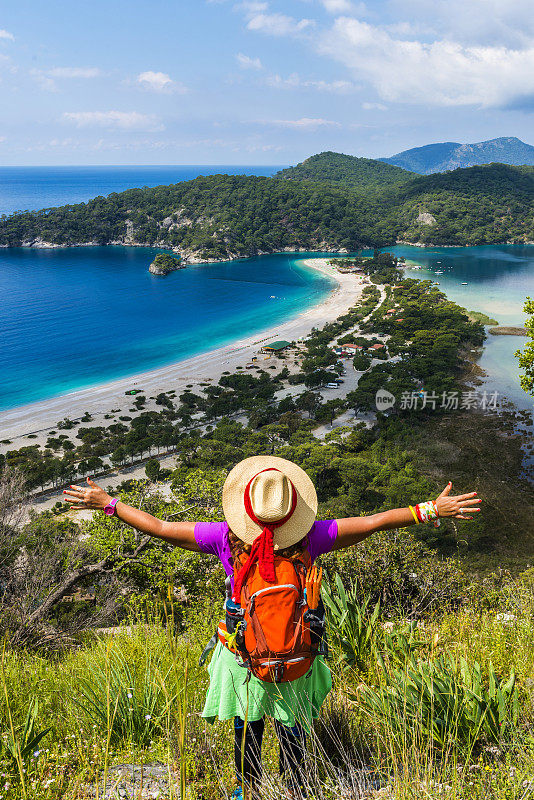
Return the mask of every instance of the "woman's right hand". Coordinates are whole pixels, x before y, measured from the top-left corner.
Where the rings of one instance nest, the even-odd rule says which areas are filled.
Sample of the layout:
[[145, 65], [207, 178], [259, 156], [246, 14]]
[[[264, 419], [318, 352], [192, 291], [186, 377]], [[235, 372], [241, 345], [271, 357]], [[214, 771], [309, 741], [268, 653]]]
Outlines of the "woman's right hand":
[[452, 487], [452, 481], [448, 484], [435, 501], [437, 508], [439, 517], [452, 517], [463, 520], [472, 519], [471, 514], [482, 510], [477, 505], [482, 502], [477, 496], [477, 492], [473, 492], [456, 496], [450, 496], [450, 492]]

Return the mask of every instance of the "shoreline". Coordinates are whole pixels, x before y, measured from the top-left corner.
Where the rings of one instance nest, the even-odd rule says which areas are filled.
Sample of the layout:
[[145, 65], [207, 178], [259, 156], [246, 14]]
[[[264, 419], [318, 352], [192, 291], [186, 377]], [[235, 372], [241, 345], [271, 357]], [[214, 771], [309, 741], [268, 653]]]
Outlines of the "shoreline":
[[[12, 444], [0, 446], [1, 451], [16, 449], [29, 444], [45, 444], [47, 431], [56, 429], [58, 422], [66, 417], [76, 421], [88, 410], [94, 419], [86, 425], [109, 424], [116, 420], [103, 418], [113, 409], [120, 409], [117, 414], [128, 414], [134, 398], [124, 395], [125, 391], [134, 387], [140, 388], [147, 397], [146, 411], [160, 409], [147, 396], [174, 390], [178, 393], [185, 390], [187, 384], [193, 384], [193, 392], [200, 382], [216, 381], [224, 371], [233, 372], [237, 366], [245, 366], [266, 340], [277, 339], [297, 340], [307, 335], [311, 329], [333, 320], [344, 313], [359, 300], [367, 281], [360, 276], [339, 273], [327, 264], [327, 258], [310, 259], [302, 258], [302, 264], [317, 270], [334, 280], [337, 284], [323, 301], [281, 323], [209, 351], [161, 367], [74, 391], [48, 399], [18, 406], [0, 411], [0, 427], [2, 439], [10, 439]], [[273, 365], [276, 359], [259, 355], [258, 366], [268, 366], [262, 362], [269, 359]], [[27, 441], [29, 434], [36, 438]]]

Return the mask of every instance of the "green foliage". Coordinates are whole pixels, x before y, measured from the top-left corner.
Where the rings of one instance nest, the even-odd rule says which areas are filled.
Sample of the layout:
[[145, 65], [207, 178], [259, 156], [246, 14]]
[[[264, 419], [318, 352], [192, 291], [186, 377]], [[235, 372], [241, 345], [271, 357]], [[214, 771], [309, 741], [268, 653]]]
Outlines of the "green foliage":
[[529, 297], [527, 297], [524, 307], [524, 311], [529, 315], [525, 324], [529, 340], [523, 350], [516, 351], [516, 357], [518, 357], [520, 367], [523, 371], [521, 378], [521, 385], [524, 390], [534, 396], [534, 300]]
[[323, 585], [322, 596], [327, 612], [329, 639], [333, 653], [343, 666], [355, 668], [362, 673], [371, 673], [376, 661], [385, 669], [385, 664], [404, 664], [426, 644], [417, 637], [417, 622], [412, 622], [404, 626], [398, 627], [381, 623], [381, 605], [379, 600], [373, 605], [372, 592], [363, 593], [356, 580], [347, 591], [344, 585], [340, 573], [336, 572], [333, 587], [326, 580]]
[[172, 668], [162, 663], [162, 653], [131, 645], [126, 636], [119, 636], [110, 647], [103, 643], [91, 653], [91, 674], [80, 676], [78, 705], [89, 721], [95, 723], [112, 744], [116, 745], [123, 740], [134, 742], [140, 746], [147, 746], [152, 739], [163, 731], [166, 715], [176, 698], [171, 689]]
[[363, 191], [378, 190], [385, 186], [402, 184], [413, 178], [414, 174], [398, 167], [389, 165], [377, 160], [358, 157], [327, 151], [312, 156], [293, 167], [287, 168], [276, 173], [275, 177], [290, 180], [326, 182], [343, 185]]
[[500, 744], [509, 740], [518, 719], [518, 694], [513, 673], [506, 679], [499, 680], [490, 663], [488, 670], [488, 678], [484, 678], [480, 666], [476, 661], [470, 664], [463, 657], [458, 662], [451, 657], [440, 656], [428, 661], [417, 661], [414, 656], [404, 667], [384, 669], [383, 684], [376, 689], [370, 687], [355, 697], [379, 728], [397, 742], [399, 750], [410, 744], [419, 745], [422, 741], [431, 739], [442, 750], [460, 750], [469, 755], [478, 743]]
[[361, 371], [366, 371], [371, 365], [372, 360], [370, 356], [365, 353], [359, 352], [353, 357], [353, 365], [356, 370]]
[[[126, 239], [127, 230], [135, 243], [176, 249], [185, 255], [192, 252], [201, 258], [224, 259], [289, 249], [344, 249], [350, 252], [366, 247], [384, 246], [400, 239], [426, 243], [458, 245], [533, 241], [533, 214], [534, 168], [494, 164], [469, 168], [443, 174], [412, 177], [410, 173], [382, 162], [333, 154], [321, 154], [310, 160], [312, 179], [305, 163], [296, 167], [291, 180], [250, 176], [213, 175], [168, 186], [129, 190], [94, 199], [86, 203], [0, 217], [0, 245], [17, 246], [40, 239], [57, 244], [81, 244], [91, 241], [104, 245]], [[436, 221], [429, 225], [421, 221], [421, 211], [431, 215]]]
[[152, 459], [145, 463], [145, 473], [148, 479], [154, 482], [159, 479], [160, 471], [160, 462], [156, 459]]
[[193, 251], [203, 258], [226, 258], [279, 250], [286, 247], [318, 249], [323, 245], [351, 250], [383, 240], [383, 235], [370, 210], [370, 203], [340, 187], [323, 185], [318, 192], [316, 186], [252, 176], [214, 175], [164, 187], [136, 189], [95, 199], [81, 204], [0, 218], [0, 243], [15, 245], [41, 236], [47, 241], [61, 244], [93, 241], [104, 244], [125, 239], [128, 220], [136, 243], [179, 249], [183, 254]]
[[[192, 796], [219, 797], [224, 788], [234, 785], [231, 725], [207, 725], [196, 712], [202, 705], [208, 680], [207, 671], [195, 666], [207, 633], [218, 616], [218, 607], [202, 596], [187, 611], [187, 628], [179, 637], [159, 612], [146, 624], [135, 625], [100, 642], [87, 635], [77, 648], [51, 661], [23, 651], [6, 653], [5, 685], [19, 729], [25, 718], [28, 697], [39, 696], [39, 713], [52, 727], [44, 749], [26, 773], [28, 799], [53, 800], [91, 793], [102, 774], [108, 773], [108, 785], [115, 785], [115, 765], [163, 764], [171, 773], [180, 772], [180, 781]], [[511, 665], [517, 665], [517, 690], [504, 691], [508, 667], [495, 669], [495, 700], [487, 701], [490, 691], [488, 671], [482, 669], [481, 688], [477, 691], [477, 666], [497, 655], [489, 627], [487, 643], [471, 638], [464, 621], [469, 615], [473, 632], [488, 624], [495, 631], [494, 612], [476, 613], [474, 609], [451, 615], [443, 622], [440, 617], [428, 618], [417, 632], [430, 648], [438, 633], [444, 632], [447, 649], [453, 644], [466, 653], [467, 678], [461, 676], [460, 661], [450, 658], [455, 678], [484, 701], [474, 701], [469, 691], [458, 691], [466, 706], [459, 717], [472, 742], [478, 726], [481, 732], [471, 759], [468, 744], [451, 742], [458, 725], [450, 724], [451, 735], [444, 749], [433, 739], [432, 712], [437, 702], [425, 703], [425, 715], [410, 703], [405, 717], [403, 697], [392, 700], [390, 714], [368, 708], [367, 692], [375, 695], [390, 685], [402, 691], [403, 685], [390, 682], [385, 673], [406, 661], [400, 640], [410, 640], [410, 627], [396, 618], [394, 631], [382, 634], [380, 624], [374, 630], [381, 641], [392, 635], [394, 643], [383, 656], [387, 666], [355, 673], [330, 660], [334, 686], [309, 737], [309, 792], [318, 800], [331, 800], [344, 792], [349, 781], [358, 786], [366, 774], [404, 798], [446, 797], [452, 800], [498, 800], [524, 797], [533, 773], [532, 711], [528, 698], [532, 648], [532, 602], [523, 609], [516, 626], [502, 625], [504, 641], [497, 647], [508, 652]], [[280, 797], [285, 792], [275, 779], [278, 751], [275, 738], [267, 728], [263, 746], [266, 798]], [[157, 725], [145, 745], [143, 737], [145, 682], [151, 683], [147, 696], [164, 688]], [[481, 717], [498, 716], [499, 690], [504, 700], [506, 721], [496, 749], [478, 748], [494, 741], [479, 722]], [[139, 724], [135, 729], [129, 722], [129, 707], [123, 702], [125, 725], [114, 730], [109, 726], [117, 698], [134, 701]], [[96, 717], [79, 707], [87, 702], [81, 684], [95, 688], [94, 673], [102, 687], [100, 707], [106, 711]], [[8, 789], [3, 785], [5, 800], [22, 800], [21, 784], [12, 780]], [[523, 591], [519, 580], [510, 587], [510, 597]], [[110, 664], [120, 664], [116, 681], [112, 682]], [[514, 691], [524, 700], [514, 714]], [[5, 700], [0, 692], [0, 719], [5, 718]], [[120, 693], [136, 686], [132, 699]], [[523, 638], [516, 637], [516, 627], [526, 629]], [[397, 662], [388, 655], [392, 648], [397, 653]], [[111, 731], [114, 743], [108, 747], [107, 736]], [[409, 671], [417, 661], [408, 657]], [[443, 738], [443, 726], [436, 725], [439, 736]], [[329, 770], [328, 761], [335, 761], [335, 769]], [[500, 595], [501, 606], [508, 595]], [[437, 684], [428, 683], [437, 693]]]
[[[533, 240], [532, 217], [526, 218], [522, 214], [532, 215], [534, 200], [534, 168], [496, 164], [477, 166], [445, 173], [418, 177], [398, 190], [396, 198], [400, 238], [413, 242], [446, 244], [451, 245], [475, 245], [508, 242], [524, 242]], [[422, 211], [430, 213], [437, 221], [430, 225], [422, 223], [418, 218]]]
[[0, 759], [4, 759], [8, 762], [10, 771], [14, 773], [19, 773], [19, 777], [22, 777], [23, 764], [25, 767], [31, 759], [39, 756], [38, 748], [41, 741], [49, 732], [51, 728], [38, 729], [37, 725], [39, 717], [39, 700], [35, 697], [30, 700], [24, 722], [21, 726], [14, 726], [10, 711], [8, 706], [8, 717], [1, 727], [7, 726], [0, 733]]
[[[440, 613], [463, 605], [469, 597], [468, 586], [472, 584], [473, 592], [476, 583], [473, 579], [469, 580], [456, 560], [452, 558], [442, 559], [423, 542], [418, 540], [415, 529], [387, 532], [368, 538], [356, 547], [330, 553], [322, 559], [329, 573], [336, 572], [342, 575], [345, 585], [357, 584], [362, 597], [371, 596], [373, 604], [379, 601], [389, 615], [394, 612], [412, 618], [435, 611]], [[424, 492], [419, 496], [427, 496]]]
[[322, 598], [328, 612], [329, 630], [334, 649], [338, 651], [343, 662], [362, 671], [367, 668], [375, 647], [376, 628], [380, 612], [380, 603], [376, 603], [372, 611], [370, 609], [371, 598], [368, 594], [360, 603], [358, 596], [358, 588], [356, 583], [346, 592], [339, 573], [335, 573], [335, 591], [325, 583], [322, 589]]
[[485, 326], [490, 325], [496, 326], [499, 324], [498, 321], [490, 317], [483, 312], [475, 311], [469, 310], [471, 311], [467, 311], [468, 318], [473, 322], [477, 322]]
[[153, 260], [151, 267], [153, 267], [157, 270], [158, 274], [166, 274], [180, 268], [180, 259], [167, 253], [158, 253]]

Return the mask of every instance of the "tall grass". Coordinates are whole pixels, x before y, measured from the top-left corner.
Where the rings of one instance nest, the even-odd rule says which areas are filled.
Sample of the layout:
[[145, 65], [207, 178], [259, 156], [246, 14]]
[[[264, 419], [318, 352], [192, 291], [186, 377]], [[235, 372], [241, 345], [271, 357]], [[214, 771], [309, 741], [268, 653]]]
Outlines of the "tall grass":
[[[407, 799], [448, 797], [452, 800], [525, 800], [534, 794], [534, 710], [531, 703], [534, 626], [534, 604], [524, 598], [513, 607], [514, 620], [502, 619], [493, 611], [466, 611], [426, 620], [424, 626], [398, 619], [384, 629], [378, 615], [373, 621], [367, 654], [357, 670], [348, 664], [336, 636], [330, 636], [334, 688], [309, 736], [303, 792], [316, 800], [367, 798], [382, 786], [382, 797]], [[50, 730], [38, 745], [39, 757], [17, 763], [3, 755], [0, 765], [0, 800], [81, 800], [91, 791], [101, 800], [113, 788], [112, 771], [117, 764], [166, 764], [169, 790], [161, 798], [209, 800], [228, 796], [233, 783], [232, 725], [224, 724], [207, 725], [199, 716], [207, 683], [206, 672], [196, 666], [201, 649], [212, 630], [209, 607], [190, 612], [185, 632], [177, 636], [173, 619], [160, 613], [108, 639], [87, 640], [82, 647], [53, 662], [29, 653], [5, 651], [0, 678], [0, 734], [3, 740], [18, 738], [22, 756], [25, 724], [32, 697], [38, 702], [33, 731]], [[277, 774], [277, 746], [268, 724], [264, 744], [264, 778], [260, 795], [266, 800], [290, 797], [290, 790]], [[361, 626], [373, 615], [374, 606], [359, 607]], [[506, 687], [513, 668], [516, 673], [516, 684]]]

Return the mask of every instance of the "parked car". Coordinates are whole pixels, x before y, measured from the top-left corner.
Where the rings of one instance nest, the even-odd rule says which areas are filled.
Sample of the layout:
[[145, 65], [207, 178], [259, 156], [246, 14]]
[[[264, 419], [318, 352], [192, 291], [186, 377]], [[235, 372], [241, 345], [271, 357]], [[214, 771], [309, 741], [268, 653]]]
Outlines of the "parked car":
[[338, 384], [333, 382], [331, 382], [326, 384], [326, 388], [338, 388]]

